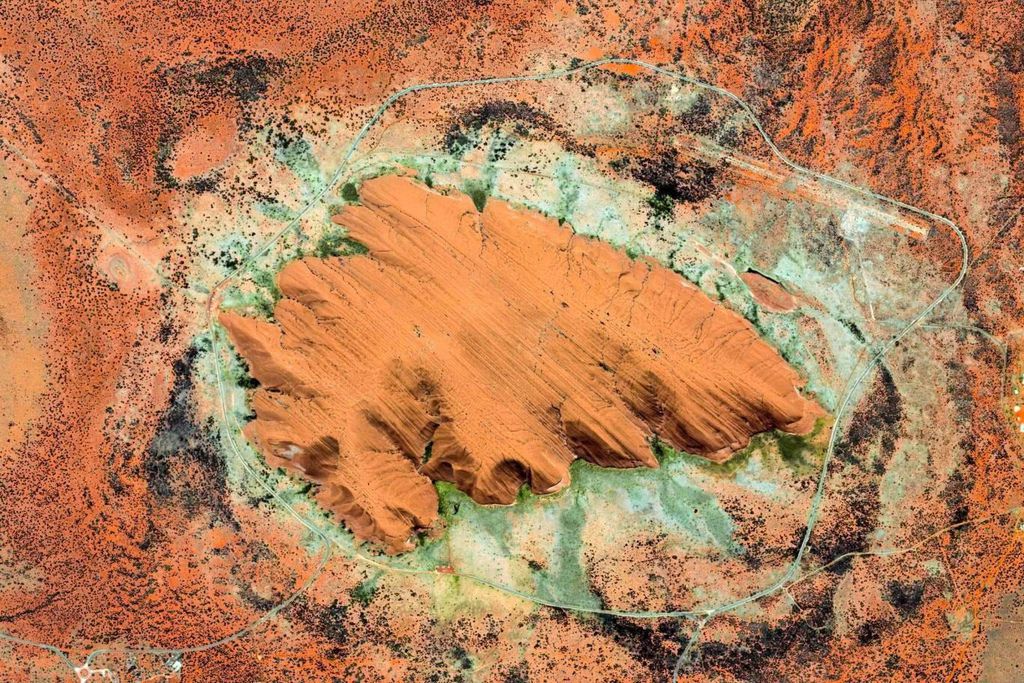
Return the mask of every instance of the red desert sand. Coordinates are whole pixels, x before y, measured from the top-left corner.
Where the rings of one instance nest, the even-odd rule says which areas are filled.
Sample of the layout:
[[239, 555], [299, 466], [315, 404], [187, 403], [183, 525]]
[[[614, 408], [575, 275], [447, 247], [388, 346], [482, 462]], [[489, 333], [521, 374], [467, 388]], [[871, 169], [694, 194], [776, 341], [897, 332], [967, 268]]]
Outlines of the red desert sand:
[[438, 500], [432, 481], [449, 481], [480, 503], [510, 504], [524, 482], [536, 493], [554, 492], [569, 484], [569, 466], [576, 457], [606, 467], [658, 466], [649, 442], [653, 434], [679, 449], [721, 462], [746, 445], [752, 435], [775, 428], [792, 433], [809, 432], [821, 409], [798, 391], [802, 380], [741, 316], [717, 304], [672, 271], [647, 260], [634, 261], [607, 244], [585, 238], [549, 219], [492, 199], [480, 213], [466, 195], [444, 196], [408, 178], [393, 176], [368, 181], [361, 189], [362, 206], [349, 206], [333, 219], [369, 249], [366, 255], [292, 261], [277, 280], [282, 294], [271, 323], [224, 312], [220, 319], [260, 385], [251, 398], [256, 417], [245, 430], [273, 464], [286, 467], [321, 485], [317, 497], [361, 538], [381, 541], [391, 552], [407, 549], [411, 533], [435, 522]]

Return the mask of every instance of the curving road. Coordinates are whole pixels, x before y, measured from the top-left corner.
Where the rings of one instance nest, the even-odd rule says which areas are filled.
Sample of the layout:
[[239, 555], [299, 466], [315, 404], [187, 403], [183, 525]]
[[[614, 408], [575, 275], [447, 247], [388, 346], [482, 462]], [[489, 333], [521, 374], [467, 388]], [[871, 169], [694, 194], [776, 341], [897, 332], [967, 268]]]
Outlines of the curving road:
[[88, 668], [97, 657], [112, 653], [166, 656], [177, 658], [185, 654], [212, 649], [243, 637], [287, 607], [315, 582], [332, 556], [336, 542], [310, 520], [301, 515], [270, 486], [242, 455], [234, 436], [240, 430], [227, 408], [226, 390], [214, 316], [222, 289], [246, 272], [255, 259], [263, 255], [336, 187], [348, 170], [351, 160], [367, 135], [394, 104], [411, 94], [426, 91], [557, 79], [609, 65], [629, 65], [712, 92], [737, 104], [750, 120], [775, 157], [793, 170], [810, 178], [912, 213], [944, 225], [955, 234], [961, 245], [962, 262], [956, 278], [932, 301], [882, 345], [863, 368], [852, 377], [840, 400], [800, 543], [786, 571], [774, 582], [743, 598], [705, 609], [672, 611], [620, 611], [556, 602], [471, 573], [439, 573], [433, 570], [401, 567], [356, 552], [348, 558], [388, 572], [463, 578], [536, 604], [564, 610], [638, 619], [681, 618], [697, 620], [698, 625], [679, 657], [673, 671], [673, 680], [677, 680], [683, 666], [696, 646], [703, 628], [713, 618], [784, 590], [798, 580], [802, 561], [819, 516], [826, 491], [826, 480], [840, 432], [840, 426], [862, 385], [878, 364], [900, 341], [923, 323], [933, 311], [961, 285], [969, 269], [969, 250], [964, 232], [949, 219], [795, 163], [782, 152], [767, 133], [749, 105], [730, 91], [644, 61], [625, 58], [602, 58], [572, 67], [536, 74], [423, 83], [402, 88], [385, 99], [366, 121], [350, 144], [337, 169], [326, 184], [298, 212], [284, 227], [213, 288], [207, 301], [207, 325], [213, 344], [213, 352], [218, 361], [217, 379], [221, 416], [225, 424], [230, 451], [243, 467], [278, 504], [320, 540], [323, 547], [316, 569], [290, 596], [257, 619], [230, 635], [201, 645], [182, 648], [139, 646], [112, 646], [96, 649], [88, 655], [83, 666], [76, 668], [65, 652], [57, 646], [21, 638], [0, 631], [0, 639], [45, 650], [58, 656], [81, 681], [101, 671]]

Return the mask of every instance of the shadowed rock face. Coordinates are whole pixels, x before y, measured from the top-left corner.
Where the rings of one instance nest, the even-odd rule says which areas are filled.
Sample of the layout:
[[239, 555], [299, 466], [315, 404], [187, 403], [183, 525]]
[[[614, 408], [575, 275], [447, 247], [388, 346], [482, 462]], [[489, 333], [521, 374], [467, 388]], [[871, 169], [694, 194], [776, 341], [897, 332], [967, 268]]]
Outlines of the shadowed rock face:
[[553, 492], [569, 484], [569, 464], [577, 457], [607, 467], [657, 466], [648, 441], [654, 433], [677, 448], [721, 462], [746, 445], [753, 434], [775, 428], [795, 433], [808, 432], [820, 410], [798, 392], [799, 376], [740, 316], [718, 305], [674, 273], [652, 262], [631, 260], [607, 244], [582, 238], [551, 220], [492, 200], [480, 214], [467, 196], [443, 196], [407, 178], [391, 176], [369, 181], [360, 190], [363, 205], [348, 207], [334, 219], [370, 250], [364, 256], [299, 260], [282, 269], [278, 281], [282, 294], [271, 323], [224, 313], [220, 319], [261, 386], [251, 396], [257, 417], [245, 430], [273, 464], [285, 466], [322, 485], [317, 496], [362, 538], [379, 540], [394, 552], [408, 547], [410, 533], [435, 521], [438, 501], [431, 480], [449, 480], [480, 503], [511, 503], [524, 482], [536, 493]]

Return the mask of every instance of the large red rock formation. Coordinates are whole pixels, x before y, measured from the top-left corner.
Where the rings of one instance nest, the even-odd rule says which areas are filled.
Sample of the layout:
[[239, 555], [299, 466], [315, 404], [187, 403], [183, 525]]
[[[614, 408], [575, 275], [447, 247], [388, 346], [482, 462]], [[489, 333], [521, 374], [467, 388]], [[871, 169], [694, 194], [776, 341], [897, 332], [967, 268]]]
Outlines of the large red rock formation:
[[282, 295], [270, 323], [226, 313], [220, 318], [261, 385], [252, 396], [256, 418], [245, 431], [270, 459], [322, 485], [318, 497], [361, 537], [380, 540], [393, 550], [404, 548], [413, 529], [430, 525], [438, 504], [431, 480], [450, 481], [480, 503], [511, 503], [524, 482], [539, 494], [567, 486], [570, 463], [577, 457], [608, 467], [658, 466], [648, 442], [653, 433], [676, 447], [720, 462], [745, 445], [753, 434], [774, 428], [796, 433], [808, 431], [820, 409], [799, 393], [800, 377], [740, 316], [716, 303], [668, 269], [648, 261], [633, 261], [607, 244], [582, 237], [546, 218], [491, 200], [480, 214], [467, 196], [444, 196], [406, 178], [392, 176], [369, 181], [361, 190], [363, 205], [348, 207], [334, 219], [369, 250], [367, 255], [326, 259], [307, 258], [289, 264], [278, 276]]

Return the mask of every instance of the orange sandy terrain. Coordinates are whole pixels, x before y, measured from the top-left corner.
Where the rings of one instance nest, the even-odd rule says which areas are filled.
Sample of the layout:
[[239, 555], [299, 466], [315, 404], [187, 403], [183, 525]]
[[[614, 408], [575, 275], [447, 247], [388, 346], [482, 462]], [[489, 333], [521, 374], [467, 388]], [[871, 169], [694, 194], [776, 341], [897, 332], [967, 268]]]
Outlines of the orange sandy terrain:
[[658, 466], [649, 445], [653, 434], [677, 448], [721, 462], [746, 445], [753, 434], [776, 428], [793, 433], [808, 433], [822, 410], [798, 393], [799, 377], [741, 316], [719, 305], [671, 271], [651, 261], [634, 261], [606, 244], [578, 236], [555, 221], [490, 200], [480, 214], [467, 195], [445, 196], [402, 176], [384, 176], [361, 187], [362, 206], [348, 207], [334, 218], [369, 254], [329, 260], [307, 258], [288, 265], [277, 279], [283, 296], [274, 309], [275, 324], [225, 313], [220, 319], [261, 385], [252, 398], [256, 419], [245, 430], [275, 464], [287, 466], [323, 486], [318, 497], [361, 537], [383, 541], [394, 550], [410, 547], [409, 534], [434, 522], [438, 500], [430, 481], [449, 481], [481, 503], [511, 504], [523, 483], [539, 494], [559, 490], [569, 484], [569, 464], [577, 457], [606, 467]]
[[[744, 96], [783, 151], [799, 162], [952, 218], [967, 232], [973, 266], [959, 296], [973, 324], [1008, 344], [1016, 373], [1024, 305], [1020, 266], [1024, 240], [1019, 216], [1024, 188], [1024, 15], [1014, 3], [967, 0], [960, 2], [742, 2], [736, 1], [453, 3], [397, 1], [312, 4], [305, 2], [0, 2], [0, 148], [4, 156], [0, 316], [3, 431], [0, 441], [0, 627], [3, 633], [55, 645], [79, 663], [94, 646], [144, 643], [184, 648], [232, 633], [264, 614], [310, 574], [315, 563], [268, 512], [224, 492], [213, 458], [171, 461], [171, 489], [152, 483], [145, 464], [178, 398], [187, 395], [187, 353], [201, 324], [189, 278], [199, 250], [180, 216], [217, 184], [216, 170], [236, 156], [228, 137], [257, 131], [271, 113], [293, 107], [321, 117], [312, 129], [339, 118], [361, 121], [389, 94], [410, 83], [520, 73], [607, 54], [629, 55], [685, 71]], [[979, 350], [956, 359], [964, 382], [948, 392], [961, 432], [946, 445], [964, 452], [963, 469], [939, 500], [915, 509], [917, 519], [965, 522], [926, 544], [921, 559], [862, 557], [819, 574], [795, 591], [801, 609], [771, 628], [745, 632], [731, 621], [705, 632], [706, 650], [685, 681], [932, 681], [1019, 680], [1020, 620], [1024, 540], [1013, 519], [974, 523], [1021, 502], [1023, 450], [996, 387], [1005, 381], [995, 352]], [[529, 614], [487, 605], [488, 615], [442, 621], [410, 604], [431, 594], [394, 591], [366, 606], [341, 594], [367, 577], [340, 561], [299, 601], [253, 635], [189, 655], [183, 681], [386, 680], [456, 679], [446, 657], [457, 648], [485, 648], [497, 632], [511, 642], [496, 665], [472, 674], [491, 681], [648, 680], [664, 677], [689, 634], [673, 623], [643, 624], [630, 620], [586, 622], [546, 608]], [[13, 681], [75, 680], [52, 652], [5, 640], [0, 678]], [[867, 598], [850, 607], [874, 627], [861, 634], [837, 631], [830, 589], [853, 584]], [[881, 599], [918, 564], [931, 573], [911, 601]], [[872, 496], [869, 483], [841, 490], [836, 506], [860, 520]], [[868, 483], [878, 474], [841, 459], [836, 467]], [[831, 561], [837, 553], [825, 543], [809, 549], [817, 562]], [[960, 260], [952, 250], [943, 261], [952, 278]], [[238, 202], [229, 178], [224, 181], [224, 203]], [[640, 555], [622, 573], [643, 575]], [[838, 537], [848, 524], [826, 529]]]

